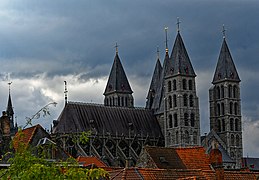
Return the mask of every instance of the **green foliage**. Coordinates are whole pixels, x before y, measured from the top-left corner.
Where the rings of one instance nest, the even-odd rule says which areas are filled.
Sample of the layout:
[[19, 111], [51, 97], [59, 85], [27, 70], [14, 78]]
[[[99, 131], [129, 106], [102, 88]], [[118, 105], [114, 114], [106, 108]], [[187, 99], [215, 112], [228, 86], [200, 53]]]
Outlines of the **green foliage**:
[[[75, 179], [79, 180], [83, 179], [90, 180], [98, 179], [102, 177], [104, 178], [108, 177], [108, 173], [104, 170], [100, 168], [91, 169], [81, 168], [79, 166], [75, 159], [71, 158], [64, 162], [60, 162], [56, 163], [50, 162], [43, 158], [33, 155], [31, 149], [24, 144], [18, 141], [23, 136], [22, 132], [18, 132], [18, 137], [14, 138], [13, 144], [16, 150], [16, 151], [13, 155], [13, 157], [9, 159], [10, 166], [8, 169], [4, 169], [0, 170], [0, 179], [7, 180], [29, 180], [33, 179], [35, 180], [39, 179], [50, 180], [65, 180], [63, 179], [69, 180]], [[83, 139], [84, 139], [87, 134], [84, 134]]]

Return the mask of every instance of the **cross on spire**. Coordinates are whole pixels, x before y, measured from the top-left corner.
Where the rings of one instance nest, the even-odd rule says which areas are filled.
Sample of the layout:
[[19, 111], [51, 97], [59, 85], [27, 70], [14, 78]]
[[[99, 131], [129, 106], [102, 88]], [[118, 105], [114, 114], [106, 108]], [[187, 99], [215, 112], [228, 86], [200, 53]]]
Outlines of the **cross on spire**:
[[165, 32], [166, 38], [165, 42], [166, 48], [166, 52], [168, 52], [168, 40], [167, 35], [168, 27], [165, 27]]
[[118, 54], [118, 46], [117, 41], [115, 45], [116, 46], [114, 46], [116, 50], [116, 54]]
[[224, 40], [226, 36], [226, 30], [224, 24], [223, 25], [223, 29], [222, 30]]
[[180, 22], [179, 17], [177, 17], [177, 24], [176, 22], [177, 26], [177, 31], [179, 34], [180, 30], [180, 26], [181, 20]]

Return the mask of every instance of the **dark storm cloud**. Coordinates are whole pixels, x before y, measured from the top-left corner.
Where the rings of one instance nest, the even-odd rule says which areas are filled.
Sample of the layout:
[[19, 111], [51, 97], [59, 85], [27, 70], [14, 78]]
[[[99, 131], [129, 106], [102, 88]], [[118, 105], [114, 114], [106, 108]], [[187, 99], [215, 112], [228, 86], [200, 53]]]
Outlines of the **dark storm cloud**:
[[[238, 1], [230, 0], [226, 1], [186, 0], [163, 0], [121, 1], [117, 0], [101, 1], [79, 0], [75, 1], [63, 0], [48, 0], [40, 1], [26, 0], [16, 1], [4, 1], [0, 3], [0, 47], [1, 79], [5, 80], [7, 72], [11, 74], [11, 78], [15, 79], [19, 87], [28, 83], [28, 89], [22, 89], [21, 93], [28, 93], [28, 99], [20, 98], [19, 93], [15, 96], [17, 100], [16, 110], [22, 109], [20, 114], [32, 114], [31, 110], [26, 110], [22, 104], [26, 101], [35, 102], [29, 107], [36, 107], [63, 95], [63, 84], [64, 78], [73, 86], [70, 91], [72, 100], [97, 97], [99, 103], [102, 103], [102, 95], [105, 85], [104, 80], [109, 74], [115, 54], [115, 43], [119, 43], [119, 55], [132, 87], [134, 94], [136, 105], [143, 106], [157, 57], [156, 52], [157, 46], [159, 46], [161, 63], [163, 63], [165, 44], [165, 36], [164, 27], [168, 25], [168, 42], [170, 53], [176, 36], [176, 19], [180, 17], [180, 30], [188, 52], [197, 76], [197, 89], [200, 102], [200, 111], [202, 132], [209, 131], [208, 89], [210, 88], [212, 79], [222, 43], [222, 25], [225, 23], [227, 42], [241, 79], [242, 112], [245, 119], [249, 119], [249, 123], [256, 123], [259, 119], [258, 107], [259, 97], [258, 92], [259, 42], [258, 30], [259, 26], [259, 1]], [[98, 93], [93, 91], [92, 87], [98, 86]], [[76, 87], [85, 88], [79, 91]], [[40, 86], [35, 82], [41, 82]], [[92, 97], [86, 97], [90, 93]], [[41, 97], [37, 102], [37, 97]], [[251, 124], [251, 129], [255, 129]]]

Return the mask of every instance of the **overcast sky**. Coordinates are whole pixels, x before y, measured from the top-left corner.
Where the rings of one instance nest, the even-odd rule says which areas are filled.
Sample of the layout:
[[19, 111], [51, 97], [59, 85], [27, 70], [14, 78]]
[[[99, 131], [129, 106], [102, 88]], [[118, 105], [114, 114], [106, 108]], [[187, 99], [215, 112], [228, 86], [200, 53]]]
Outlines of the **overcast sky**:
[[181, 0], [143, 0], [139, 1], [135, 0], [104, 0], [100, 1], [80, 0], [73, 1], [69, 0], [46, 0], [42, 1], [32, 0], [1, 0], [0, 5], [0, 79], [0, 106], [2, 110], [6, 109], [8, 93], [8, 82], [12, 82], [11, 93], [16, 119], [20, 127], [24, 125], [26, 116], [30, 117], [42, 107], [50, 102], [58, 102], [56, 107], [50, 106], [51, 116], [33, 121], [34, 125], [38, 123], [49, 129], [52, 119], [57, 119], [64, 106], [64, 79], [68, 84], [68, 100], [73, 101], [103, 103], [103, 94], [115, 54], [115, 43], [119, 43], [119, 55], [134, 93], [135, 106], [143, 107], [157, 57], [156, 50], [158, 45], [160, 49], [160, 58], [163, 63], [165, 38], [164, 27], [168, 27], [168, 43], [171, 51], [176, 35], [176, 22], [178, 16], [181, 22], [180, 26], [181, 34], [197, 76], [196, 81], [198, 96], [200, 101], [201, 129], [202, 134], [209, 131], [208, 91], [210, 87], [222, 42], [222, 25], [225, 24], [227, 41], [241, 80], [241, 93], [242, 107], [244, 156], [254, 156], [259, 157], [259, 93], [259, 63], [258, 59], [259, 53], [259, 1], [253, 0], [226, 0], [222, 1], [192, 0], [187, 1]]

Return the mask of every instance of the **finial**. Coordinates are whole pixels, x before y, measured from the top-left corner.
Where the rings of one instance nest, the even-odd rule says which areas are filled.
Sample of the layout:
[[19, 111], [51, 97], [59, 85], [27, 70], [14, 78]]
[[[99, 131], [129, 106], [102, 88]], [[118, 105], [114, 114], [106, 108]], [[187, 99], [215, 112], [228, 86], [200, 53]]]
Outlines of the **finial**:
[[159, 46], [157, 46], [157, 59], [159, 59]]
[[10, 95], [10, 90], [11, 88], [10, 87], [12, 83], [13, 82], [8, 82], [9, 89], [9, 93]]
[[179, 34], [180, 30], [180, 26], [181, 20], [180, 22], [179, 17], [177, 17], [177, 24], [176, 22], [177, 26], [177, 31]]
[[168, 40], [167, 35], [168, 27], [165, 27], [165, 32], [166, 38], [165, 42], [166, 48], [166, 53], [168, 53]]
[[224, 25], [223, 23], [223, 27], [222, 31], [223, 35], [223, 39], [227, 38], [226, 37], [226, 30]]
[[118, 46], [117, 41], [115, 45], [116, 53], [117, 55], [118, 53]]
[[65, 106], [67, 103], [67, 94], [68, 92], [67, 87], [67, 83], [68, 82], [64, 81], [65, 88], [64, 92], [65, 96]]

